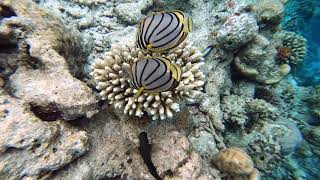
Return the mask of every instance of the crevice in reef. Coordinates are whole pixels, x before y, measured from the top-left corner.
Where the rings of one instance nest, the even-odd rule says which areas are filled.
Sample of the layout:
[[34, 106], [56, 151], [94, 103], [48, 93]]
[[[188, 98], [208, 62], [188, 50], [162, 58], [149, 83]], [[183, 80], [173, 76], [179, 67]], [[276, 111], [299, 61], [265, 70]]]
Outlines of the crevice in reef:
[[44, 63], [43, 63], [39, 60], [38, 59], [31, 56], [30, 51], [30, 45], [28, 44], [26, 44], [26, 52], [28, 56], [28, 63], [31, 67], [33, 69], [41, 69], [43, 70], [45, 66]]
[[0, 37], [0, 53], [5, 53], [7, 54], [15, 52], [18, 48], [17, 44], [8, 42], [4, 42], [6, 41], [4, 40]]
[[54, 121], [60, 119], [62, 119], [62, 112], [54, 105], [53, 104], [46, 107], [42, 107], [37, 105], [31, 104], [30, 103], [31, 108], [30, 109], [35, 115], [36, 116], [44, 121]]
[[4, 17], [2, 18], [8, 18], [13, 16], [17, 16], [13, 9], [12, 9], [9, 7], [5, 6], [1, 6], [0, 17], [0, 18]]

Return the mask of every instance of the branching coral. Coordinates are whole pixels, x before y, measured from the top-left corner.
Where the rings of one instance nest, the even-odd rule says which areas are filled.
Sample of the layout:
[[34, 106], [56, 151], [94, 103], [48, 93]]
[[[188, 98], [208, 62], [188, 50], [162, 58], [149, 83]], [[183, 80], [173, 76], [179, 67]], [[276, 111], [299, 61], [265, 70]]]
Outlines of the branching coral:
[[295, 65], [299, 64], [303, 61], [307, 51], [306, 39], [303, 37], [293, 32], [285, 31], [280, 31], [279, 33], [275, 34], [275, 38], [282, 40], [282, 44], [283, 46], [278, 48], [278, 55], [279, 59], [285, 63], [289, 63]]
[[[179, 102], [184, 99], [191, 101], [198, 95], [201, 93], [202, 87], [204, 84], [204, 75], [199, 68], [203, 63], [201, 60], [202, 55], [200, 51], [189, 42], [184, 42], [175, 49], [168, 52], [160, 53], [147, 53], [131, 44], [119, 46], [114, 46], [111, 51], [106, 53], [105, 57], [96, 61], [93, 65], [92, 75], [96, 84], [96, 88], [100, 91], [100, 95], [103, 100], [108, 100], [109, 104], [113, 104], [117, 108], [123, 109], [125, 114], [133, 115], [141, 117], [145, 112], [153, 117], [151, 119], [163, 119], [173, 117], [173, 112], [178, 112], [180, 108]], [[182, 67], [182, 78], [178, 86], [171, 91], [162, 92], [158, 94], [143, 93], [134, 99], [134, 97], [137, 92], [138, 91], [130, 86], [130, 78], [128, 72], [130, 69], [130, 64], [142, 59], [150, 57], [150, 56], [154, 57], [161, 56], [169, 58], [169, 59]]]
[[275, 120], [279, 116], [278, 111], [278, 109], [264, 100], [260, 99], [256, 99], [248, 98], [236, 95], [230, 95], [224, 97], [222, 103], [223, 117], [225, 121], [231, 124], [241, 126], [239, 127], [244, 128], [244, 125], [250, 122], [267, 121], [271, 121]]

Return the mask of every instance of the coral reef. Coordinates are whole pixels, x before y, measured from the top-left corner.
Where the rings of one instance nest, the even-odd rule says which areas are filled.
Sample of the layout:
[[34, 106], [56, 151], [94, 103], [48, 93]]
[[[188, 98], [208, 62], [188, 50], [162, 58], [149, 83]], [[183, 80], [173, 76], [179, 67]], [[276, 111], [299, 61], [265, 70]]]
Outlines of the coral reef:
[[260, 99], [255, 99], [242, 97], [237, 95], [228, 95], [230, 96], [225, 96], [222, 101], [222, 110], [224, 114], [224, 118], [225, 122], [227, 122], [233, 125], [237, 125], [243, 129], [245, 125], [261, 121], [271, 121], [275, 120], [279, 116], [278, 111], [278, 109], [270, 104], [264, 100]]
[[288, 1], [286, 0], [259, 0], [259, 2], [254, 3], [256, 4], [250, 4], [252, 5], [253, 13], [255, 16], [261, 27], [262, 26], [271, 26], [280, 24], [284, 14], [284, 2], [282, 1]]
[[[112, 51], [106, 53], [105, 57], [96, 61], [93, 65], [93, 70], [92, 75], [95, 81], [96, 88], [101, 91], [100, 94], [103, 100], [107, 100], [117, 108], [124, 109], [124, 113], [141, 117], [145, 112], [152, 116], [152, 119], [163, 119], [173, 117], [173, 112], [177, 112], [181, 109], [178, 101], [179, 97], [181, 100], [186, 99], [193, 102], [197, 95], [201, 94], [202, 87], [204, 84], [204, 74], [198, 69], [202, 65], [201, 58], [201, 53], [191, 43], [185, 42], [175, 49], [162, 54], [156, 53], [150, 54], [146, 54], [141, 50], [133, 45], [123, 45], [119, 47], [113, 47]], [[138, 90], [131, 87], [128, 72], [130, 69], [132, 63], [140, 59], [153, 56], [151, 57], [163, 56], [169, 58], [169, 59], [182, 67], [182, 78], [178, 86], [173, 90], [159, 93], [159, 94], [144, 93], [133, 99]]]
[[[219, 1], [197, 0], [136, 0], [132, 1], [78, 0], [6, 0], [0, 2], [0, 83], [1, 91], [0, 104], [1, 116], [0, 127], [2, 134], [0, 138], [0, 179], [153, 179], [140, 154], [138, 134], [143, 131], [147, 133], [152, 147], [152, 159], [162, 179], [260, 179], [312, 179], [319, 179], [319, 171], [315, 165], [319, 164], [319, 138], [318, 95], [313, 88], [297, 86], [298, 79], [293, 76], [300, 66], [313, 61], [302, 61], [305, 51], [302, 37], [283, 30], [279, 23], [283, 20], [285, 0], [235, 0]], [[194, 30], [187, 36], [190, 40], [171, 52], [153, 54], [142, 52], [133, 45], [137, 22], [152, 11], [169, 10], [180, 9], [193, 18]], [[131, 63], [138, 59], [151, 56], [165, 56], [182, 66], [184, 77], [176, 89], [156, 95], [143, 94], [133, 100], [136, 91], [130, 87], [128, 72]], [[231, 150], [225, 147], [239, 147], [234, 156], [227, 156], [233, 160], [245, 160], [249, 165], [245, 173], [226, 171], [218, 165], [230, 165], [223, 160], [211, 161]], [[200, 60], [201, 50], [209, 46], [215, 47], [204, 59]], [[232, 162], [234, 169], [239, 170], [239, 163]], [[149, 121], [153, 118], [166, 119], [165, 121]], [[96, 94], [105, 100], [98, 103]], [[303, 9], [309, 3], [302, 1]], [[312, 10], [308, 10], [306, 16], [311, 16]], [[92, 76], [88, 75], [93, 70]]]
[[5, 53], [0, 53], [1, 58], [1, 67], [7, 68], [1, 74], [7, 77], [11, 75], [9, 79], [8, 87], [14, 96], [25, 100], [38, 110], [45, 118], [51, 114], [52, 120], [62, 117], [67, 120], [72, 120], [81, 116], [91, 116], [96, 112], [97, 104], [97, 100], [91, 89], [72, 75], [80, 75], [79, 68], [77, 64], [83, 62], [83, 55], [81, 52], [80, 39], [75, 37], [67, 32], [68, 31], [57, 17], [51, 15], [36, 4], [31, 1], [23, 1], [18, 3], [13, 1], [3, 1], [0, 5], [5, 8], [10, 8], [15, 15], [4, 18], [1, 22], [1, 27], [10, 31], [12, 35], [5, 40], [5, 43], [15, 42], [15, 48], [10, 49]]
[[242, 50], [235, 59], [234, 63], [238, 72], [244, 76], [248, 78], [256, 81], [263, 84], [273, 84], [277, 83], [283, 79], [290, 71], [289, 65], [281, 65], [276, 59], [277, 55], [277, 51], [275, 45], [262, 35], [257, 35], [246, 47], [242, 49]]
[[89, 5], [87, 6], [101, 4], [106, 3], [107, 0], [71, 0], [73, 1], [80, 4]]
[[39, 118], [31, 111], [31, 107], [23, 100], [11, 97], [5, 93], [3, 89], [1, 89], [0, 102], [0, 110], [1, 114], [0, 125], [1, 134], [0, 139], [0, 176], [4, 179], [13, 179], [30, 178], [35, 179], [47, 177], [52, 172], [62, 168], [88, 151], [89, 144], [88, 139], [88, 134], [84, 131], [79, 130], [67, 124], [63, 121], [59, 120], [52, 122], [47, 122], [43, 121]]
[[309, 106], [314, 116], [315, 115], [319, 120], [320, 116], [320, 88], [318, 85], [309, 96], [305, 98], [305, 99]]
[[223, 44], [224, 47], [228, 49], [236, 49], [244, 45], [248, 42], [253, 39], [256, 34], [257, 36], [258, 30], [258, 28], [257, 23], [255, 19], [252, 15], [248, 14], [236, 14], [228, 17], [224, 23], [222, 28], [218, 31], [217, 40], [219, 43]]
[[249, 175], [254, 169], [254, 167], [253, 162], [248, 154], [241, 149], [236, 147], [232, 147], [219, 151], [213, 158], [212, 163], [216, 166], [218, 170], [232, 174], [237, 175]]
[[304, 60], [307, 50], [306, 39], [303, 37], [293, 32], [283, 31], [277, 32], [274, 36], [282, 41], [282, 47], [278, 47], [279, 54], [278, 52], [279, 59], [285, 63], [289, 64], [296, 65], [300, 63]]
[[[141, 11], [145, 10], [147, 8], [152, 5], [152, 1], [150, 0], [144, 0], [134, 3], [124, 3], [120, 4], [115, 7], [115, 12], [118, 18], [123, 21], [129, 24], [134, 24], [139, 22], [142, 17], [142, 15]], [[129, 12], [131, 13], [128, 13]]]

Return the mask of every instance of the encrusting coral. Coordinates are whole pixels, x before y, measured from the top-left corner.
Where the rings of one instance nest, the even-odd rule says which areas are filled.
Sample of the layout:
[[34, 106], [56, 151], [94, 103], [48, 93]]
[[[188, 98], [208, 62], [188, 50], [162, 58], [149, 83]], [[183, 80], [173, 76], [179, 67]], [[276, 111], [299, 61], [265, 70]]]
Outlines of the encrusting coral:
[[212, 162], [218, 170], [227, 173], [233, 177], [232, 179], [236, 179], [241, 177], [244, 179], [248, 179], [252, 180], [255, 179], [259, 179], [259, 172], [258, 170], [254, 168], [254, 166], [253, 162], [251, 158], [246, 152], [239, 148], [235, 147], [231, 147], [222, 150], [214, 156]]
[[275, 38], [279, 38], [282, 42], [282, 47], [278, 47], [278, 55], [279, 59], [285, 63], [289, 63], [295, 65], [299, 64], [303, 61], [307, 51], [307, 47], [306, 40], [305, 38], [293, 32], [285, 31], [283, 30], [275, 34]]
[[[111, 51], [107, 52], [104, 57], [97, 60], [92, 66], [93, 70], [91, 73], [94, 79], [97, 89], [100, 90], [100, 95], [103, 100], [108, 100], [109, 104], [113, 104], [116, 108], [123, 109], [124, 113], [141, 117], [145, 112], [153, 117], [151, 119], [163, 119], [173, 117], [173, 112], [178, 112], [180, 109], [180, 105], [181, 100], [185, 99], [190, 102], [194, 102], [194, 98], [201, 93], [204, 82], [204, 75], [199, 68], [203, 64], [202, 59], [202, 53], [194, 46], [189, 42], [184, 42], [174, 49], [167, 52], [159, 53], [147, 53], [136, 47], [132, 44], [128, 44], [120, 46], [114, 45]], [[157, 94], [143, 93], [134, 98], [138, 90], [135, 89], [130, 86], [130, 77], [128, 73], [133, 62], [153, 56], [152, 57], [162, 56], [181, 66], [182, 70], [182, 78], [178, 85], [175, 89]]]

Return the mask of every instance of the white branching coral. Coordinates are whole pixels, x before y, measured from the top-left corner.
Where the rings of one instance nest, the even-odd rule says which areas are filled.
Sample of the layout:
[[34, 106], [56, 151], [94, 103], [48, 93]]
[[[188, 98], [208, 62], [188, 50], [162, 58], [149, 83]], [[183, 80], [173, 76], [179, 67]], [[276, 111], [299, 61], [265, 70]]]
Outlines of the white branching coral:
[[[153, 118], [151, 119], [163, 119], [173, 117], [174, 112], [180, 111], [180, 103], [184, 100], [193, 102], [196, 97], [201, 93], [205, 75], [200, 71], [200, 66], [203, 65], [201, 52], [194, 46], [190, 42], [186, 41], [173, 50], [167, 52], [155, 53], [147, 53], [138, 48], [134, 44], [120, 45], [116, 45], [112, 47], [111, 51], [107, 52], [104, 57], [99, 59], [93, 64], [91, 74], [103, 100], [106, 100], [117, 108], [123, 109], [124, 113], [141, 117], [145, 112]], [[182, 70], [182, 76], [181, 80], [176, 88], [170, 91], [163, 92], [156, 94], [152, 94], [144, 92], [134, 99], [134, 97], [138, 91], [130, 86], [130, 78], [129, 74], [131, 65], [136, 61], [153, 56], [151, 57], [157, 57], [161, 56], [168, 58], [173, 62], [181, 66]]]

